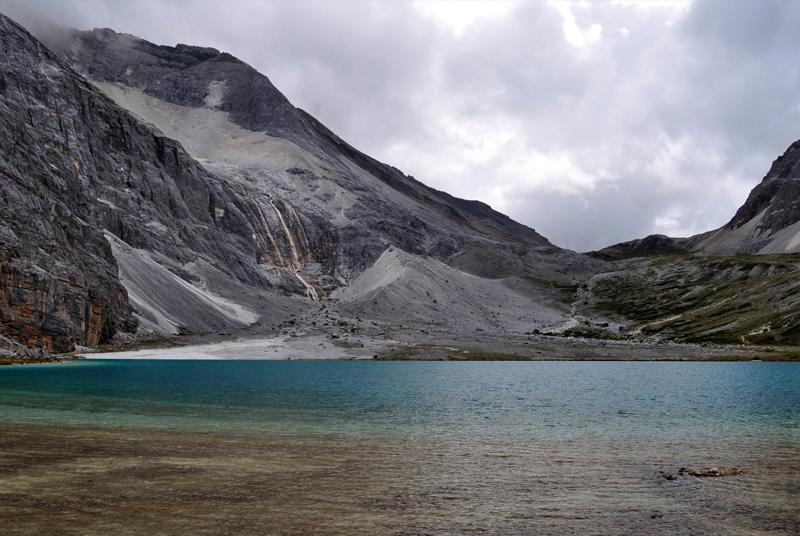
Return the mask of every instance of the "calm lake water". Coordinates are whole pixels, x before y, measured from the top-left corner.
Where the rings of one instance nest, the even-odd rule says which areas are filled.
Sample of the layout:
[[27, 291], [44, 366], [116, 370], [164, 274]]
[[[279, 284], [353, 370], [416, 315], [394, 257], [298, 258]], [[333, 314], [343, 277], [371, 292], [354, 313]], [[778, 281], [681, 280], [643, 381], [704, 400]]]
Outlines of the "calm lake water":
[[678, 438], [686, 436], [735, 439], [740, 437], [771, 436], [800, 440], [800, 366], [789, 363], [584, 362], [432, 362], [138, 361], [118, 360], [0, 368], [0, 418], [11, 421], [88, 425], [232, 430], [285, 433], [329, 433], [370, 436], [377, 433], [403, 436], [498, 438], [528, 439], [572, 436]]
[[[364, 460], [358, 467], [376, 485], [406, 489], [386, 505], [374, 498], [358, 498], [347, 515], [358, 510], [365, 532], [381, 528], [393, 533], [614, 533], [759, 534], [800, 532], [800, 366], [791, 363], [549, 362], [136, 361], [120, 360], [0, 368], [0, 421], [6, 425], [85, 428], [146, 433], [197, 433], [223, 436], [284, 438], [302, 447], [311, 437], [345, 446]], [[667, 482], [658, 471], [676, 474], [682, 465], [741, 467], [745, 475], [712, 479], [685, 477]], [[336, 497], [368, 492], [340, 486], [354, 473], [352, 468], [340, 474]], [[392, 516], [393, 509], [416, 512], [411, 520]], [[425, 488], [430, 505], [415, 497]]]

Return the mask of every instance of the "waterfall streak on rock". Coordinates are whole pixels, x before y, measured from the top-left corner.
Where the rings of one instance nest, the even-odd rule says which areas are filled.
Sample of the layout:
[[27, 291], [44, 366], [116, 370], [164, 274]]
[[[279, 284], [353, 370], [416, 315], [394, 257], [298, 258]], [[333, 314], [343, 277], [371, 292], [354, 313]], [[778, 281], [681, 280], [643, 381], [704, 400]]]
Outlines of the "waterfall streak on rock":
[[312, 256], [313, 252], [309, 242], [303, 225], [295, 209], [291, 205], [285, 204], [284, 205], [288, 212], [290, 212], [293, 219], [298, 230], [297, 236], [300, 238], [303, 244], [303, 248], [309, 257]]
[[282, 213], [275, 203], [275, 199], [271, 198], [270, 203], [275, 211], [288, 242], [290, 248], [292, 264], [294, 269], [294, 273], [297, 279], [303, 284], [306, 289], [306, 296], [315, 301], [320, 301], [315, 288], [308, 282], [300, 271], [302, 266], [299, 253], [292, 233], [286, 223]]
[[259, 214], [262, 226], [276, 254], [277, 265], [286, 266], [286, 263], [281, 251], [275, 239], [270, 230], [266, 219], [260, 205], [251, 197], [250, 199]]

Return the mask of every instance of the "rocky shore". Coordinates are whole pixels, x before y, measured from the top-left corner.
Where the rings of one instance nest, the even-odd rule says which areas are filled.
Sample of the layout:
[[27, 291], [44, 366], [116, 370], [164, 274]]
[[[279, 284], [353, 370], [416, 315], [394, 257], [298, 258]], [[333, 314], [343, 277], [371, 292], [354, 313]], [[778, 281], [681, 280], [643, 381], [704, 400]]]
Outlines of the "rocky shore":
[[401, 327], [390, 329], [372, 325], [372, 329], [353, 328], [349, 325], [334, 329], [287, 330], [274, 334], [240, 333], [227, 336], [189, 336], [178, 339], [166, 339], [145, 344], [131, 344], [125, 349], [104, 348], [99, 350], [84, 349], [71, 355], [95, 358], [136, 359], [239, 359], [302, 360], [335, 359], [484, 361], [497, 360], [540, 361], [559, 360], [596, 361], [800, 361], [800, 350], [793, 347], [681, 344], [672, 342], [605, 340], [571, 337], [479, 331], [467, 334], [455, 334], [433, 329]]

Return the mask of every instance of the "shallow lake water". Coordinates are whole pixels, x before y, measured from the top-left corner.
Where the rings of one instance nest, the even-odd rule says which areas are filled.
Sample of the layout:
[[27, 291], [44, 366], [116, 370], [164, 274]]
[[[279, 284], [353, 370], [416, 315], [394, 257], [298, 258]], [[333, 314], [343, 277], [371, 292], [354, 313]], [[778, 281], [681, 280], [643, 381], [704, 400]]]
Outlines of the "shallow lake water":
[[[105, 533], [310, 534], [798, 534], [800, 526], [800, 365], [788, 363], [587, 362], [426, 362], [136, 361], [124, 360], [0, 368], [0, 520], [19, 534], [50, 532], [69, 534]], [[678, 476], [679, 467], [737, 467], [741, 475], [713, 478]]]

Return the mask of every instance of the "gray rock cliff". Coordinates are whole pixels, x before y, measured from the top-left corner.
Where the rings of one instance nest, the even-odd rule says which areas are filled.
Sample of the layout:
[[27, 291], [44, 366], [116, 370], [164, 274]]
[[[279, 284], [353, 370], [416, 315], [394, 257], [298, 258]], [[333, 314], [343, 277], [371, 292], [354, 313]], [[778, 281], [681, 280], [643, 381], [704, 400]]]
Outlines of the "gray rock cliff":
[[[421, 259], [430, 258], [454, 268], [454, 277], [480, 289], [509, 278], [519, 282], [497, 283], [515, 290], [521, 309], [536, 308], [533, 280], [571, 281], [597, 267], [597, 261], [554, 246], [541, 235], [478, 202], [461, 200], [436, 190], [356, 150], [308, 114], [294, 107], [264, 76], [227, 53], [187, 45], [161, 46], [109, 30], [63, 32], [51, 51], [6, 17], [1, 17], [0, 28], [4, 52], [0, 74], [3, 145], [0, 155], [0, 287], [3, 303], [0, 333], [25, 344], [63, 352], [76, 344], [93, 345], [136, 330], [169, 335], [184, 332], [219, 332], [246, 326], [269, 312], [271, 295], [318, 301], [349, 285], [393, 247], [412, 256], [408, 266], [430, 266]], [[346, 299], [360, 304], [358, 293], [349, 292]], [[562, 306], [547, 321], [557, 322]], [[415, 312], [421, 323], [433, 320]], [[461, 306], [458, 315], [474, 314]], [[469, 277], [487, 278], [479, 284]]]
[[[70, 350], [74, 344], [91, 345], [110, 340], [117, 333], [135, 331], [136, 325], [112, 250], [103, 233], [109, 232], [132, 247], [158, 252], [180, 263], [198, 259], [198, 251], [214, 269], [234, 278], [268, 286], [270, 282], [241, 257], [257, 255], [249, 221], [235, 208], [225, 187], [187, 154], [181, 146], [134, 118], [4, 15], [0, 19], [0, 41], [4, 53], [0, 61], [0, 127], [3, 143], [0, 153], [0, 237], [0, 288], [1, 296], [0, 323], [4, 334], [25, 344], [57, 351]], [[223, 222], [216, 216], [219, 209], [227, 211]]]
[[135, 327], [125, 290], [118, 280], [116, 263], [108, 243], [103, 237], [93, 195], [101, 162], [94, 153], [96, 147], [114, 135], [119, 122], [102, 124], [99, 118], [115, 106], [84, 80], [73, 73], [26, 32], [8, 19], [0, 15], [0, 131], [0, 302], [0, 330], [4, 335], [25, 345], [55, 351], [70, 350], [74, 344], [92, 345], [109, 340], [119, 331], [133, 331]]

